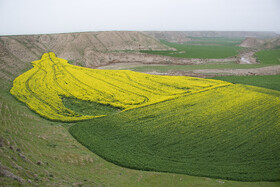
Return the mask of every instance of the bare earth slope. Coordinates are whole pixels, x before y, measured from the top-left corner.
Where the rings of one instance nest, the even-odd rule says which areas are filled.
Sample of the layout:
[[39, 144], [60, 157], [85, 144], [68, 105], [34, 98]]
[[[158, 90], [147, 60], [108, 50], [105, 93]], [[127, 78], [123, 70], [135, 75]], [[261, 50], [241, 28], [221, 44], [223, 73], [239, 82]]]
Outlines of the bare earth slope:
[[242, 47], [252, 48], [263, 49], [272, 49], [277, 47], [280, 46], [280, 37], [277, 37], [268, 39], [263, 40], [265, 39], [250, 38], [246, 38], [240, 45]]
[[[21, 69], [26, 67], [20, 62], [28, 63], [37, 59], [40, 58], [43, 53], [51, 51], [55, 52], [60, 57], [74, 61], [80, 65], [91, 67], [109, 63], [113, 61], [118, 61], [119, 58], [123, 56], [116, 52], [120, 50], [168, 50], [170, 48], [162, 44], [157, 40], [139, 32], [112, 31], [114, 32], [97, 32], [75, 33], [60, 34], [38, 35], [14, 36], [0, 36], [0, 60], [2, 68], [4, 64], [8, 64], [12, 68]], [[1, 70], [1, 72], [9, 70]]]

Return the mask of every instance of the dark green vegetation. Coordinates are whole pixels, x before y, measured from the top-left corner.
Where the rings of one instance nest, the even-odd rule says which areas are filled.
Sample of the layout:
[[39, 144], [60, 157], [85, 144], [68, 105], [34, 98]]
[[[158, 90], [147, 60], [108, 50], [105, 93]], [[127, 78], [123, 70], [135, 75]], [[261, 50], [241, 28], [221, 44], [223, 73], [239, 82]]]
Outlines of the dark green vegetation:
[[268, 65], [262, 64], [241, 64], [230, 63], [226, 64], [210, 64], [192, 65], [171, 65], [153, 66], [147, 66], [149, 65], [143, 66], [139, 66], [131, 68], [129, 69], [131, 70], [141, 72], [157, 71], [160, 72], [167, 72], [170, 70], [184, 71], [188, 71], [202, 69], [242, 69], [259, 68], [267, 66]]
[[263, 76], [232, 76], [216, 77], [212, 78], [214, 79], [226, 81], [234, 83], [250, 85], [272, 89], [280, 91], [280, 75], [265, 75]]
[[101, 115], [108, 115], [119, 111], [122, 110], [117, 108], [110, 106], [112, 105], [106, 105], [93, 102], [80, 100], [75, 98], [71, 98], [63, 97], [62, 99], [64, 106], [82, 115], [96, 115], [94, 116]]
[[160, 41], [164, 44], [168, 46], [176, 49], [178, 51], [142, 51], [140, 52], [151, 54], [168, 56], [182, 58], [218, 58], [216, 59], [223, 58], [232, 57], [238, 55], [239, 51], [241, 48], [237, 46], [231, 45], [196, 45], [186, 43], [184, 44], [172, 43], [165, 41]]
[[280, 64], [280, 49], [276, 49], [272, 50], [266, 50], [260, 51], [256, 53], [257, 59], [263, 64], [274, 64], [272, 65]]
[[[279, 102], [280, 92], [256, 87], [235, 85], [211, 90], [197, 94], [190, 95], [173, 100], [137, 109], [119, 113], [104, 118], [100, 118], [78, 123], [70, 128], [71, 134], [80, 142], [92, 151], [109, 161], [122, 166], [138, 169], [180, 173], [193, 175], [244, 181], [271, 181], [280, 180], [280, 149]], [[251, 95], [252, 90], [257, 91]]]

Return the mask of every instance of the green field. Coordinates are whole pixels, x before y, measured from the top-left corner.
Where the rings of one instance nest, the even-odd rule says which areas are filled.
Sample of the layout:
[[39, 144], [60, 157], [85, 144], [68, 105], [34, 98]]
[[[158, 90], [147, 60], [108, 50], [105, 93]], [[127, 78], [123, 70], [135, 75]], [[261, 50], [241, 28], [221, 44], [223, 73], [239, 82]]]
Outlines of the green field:
[[272, 50], [266, 50], [260, 51], [256, 53], [257, 59], [263, 64], [271, 64], [275, 65], [280, 64], [280, 49], [276, 49]]
[[[210, 177], [246, 181], [274, 181], [279, 180], [280, 148], [280, 125], [279, 121], [280, 111], [280, 92], [254, 87], [238, 85], [233, 85], [183, 97], [173, 100], [141, 108], [120, 113], [106, 117], [78, 123], [70, 128], [71, 134], [80, 142], [92, 151], [109, 161], [122, 166], [144, 170], [150, 170]], [[256, 91], [252, 96], [251, 91]]]
[[210, 58], [218, 58], [216, 59], [224, 58], [233, 57], [237, 55], [241, 49], [240, 47], [233, 45], [195, 45], [186, 43], [184, 44], [172, 43], [165, 41], [160, 41], [164, 44], [168, 46], [176, 49], [178, 51], [142, 51], [140, 52], [151, 54], [168, 56], [180, 58], [203, 58], [201, 59]]
[[263, 76], [229, 76], [219, 77], [215, 77], [212, 79], [222, 80], [234, 83], [241, 84], [245, 84], [250, 85], [272, 89], [280, 91], [280, 75], [265, 75]]
[[234, 62], [213, 62], [205, 64], [191, 65], [161, 65], [157, 66], [153, 65], [148, 65], [138, 66], [130, 68], [129, 69], [134, 71], [143, 72], [157, 71], [160, 72], [167, 72], [171, 70], [180, 71], [189, 71], [203, 69], [246, 69], [259, 68], [263, 67], [276, 65], [280, 64], [280, 49], [277, 49], [273, 50], [265, 50], [257, 52], [256, 54], [257, 60], [261, 63], [259, 64], [237, 64]]

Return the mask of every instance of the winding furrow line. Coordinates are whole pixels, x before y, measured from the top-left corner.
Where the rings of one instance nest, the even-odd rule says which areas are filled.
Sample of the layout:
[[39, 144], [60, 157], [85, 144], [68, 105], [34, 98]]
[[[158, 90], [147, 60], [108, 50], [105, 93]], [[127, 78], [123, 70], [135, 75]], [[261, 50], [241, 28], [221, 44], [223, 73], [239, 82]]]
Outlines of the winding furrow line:
[[[89, 87], [89, 88], [94, 90], [100, 94], [103, 95], [105, 94], [103, 92], [92, 87], [84, 83], [78, 79], [71, 73], [67, 70], [65, 66], [61, 66], [73, 79], [87, 87]], [[55, 64], [56, 64], [51, 57], [50, 56], [50, 60]]]
[[[149, 100], [150, 99], [146, 96], [136, 93], [120, 87], [113, 84], [109, 82], [102, 79], [100, 79], [90, 74], [86, 74], [89, 76], [95, 79], [105, 83], [112, 86], [113, 87], [120, 92], [124, 93], [127, 94], [125, 93], [130, 93], [134, 95], [140, 96], [141, 97], [145, 99], [141, 102], [132, 104], [128, 103], [125, 104], [130, 105], [140, 105], [148, 102]], [[123, 83], [122, 84], [130, 85], [132, 87], [138, 88], [134, 86], [134, 85], [126, 83], [119, 81], [116, 79], [113, 80]], [[97, 73], [97, 74], [101, 75], [98, 73]], [[104, 76], [103, 74], [102, 76]]]
[[[165, 93], [168, 95], [162, 94], [162, 93], [161, 89], [160, 92], [157, 93], [157, 92], [150, 91], [155, 89], [156, 88], [147, 86], [147, 84], [142, 84], [136, 81], [133, 81], [129, 75], [125, 72], [124, 73], [128, 80], [138, 85], [139, 86], [141, 87], [138, 87], [134, 85], [134, 87], [139, 88], [137, 89], [142, 89], [148, 92], [150, 92], [156, 95], [167, 96], [169, 96], [169, 94]], [[151, 89], [149, 90], [145, 89], [147, 88]]]
[[[150, 88], [150, 90], [146, 89], [148, 86], [143, 84], [141, 84], [132, 80], [132, 79], [129, 78], [131, 77], [127, 77], [130, 82], [136, 83], [134, 84], [132, 84], [126, 83], [122, 81], [117, 79], [113, 76], [108, 74], [109, 75], [105, 75], [96, 71], [95, 73], [100, 75], [104, 77], [110, 77], [110, 78], [115, 80], [117, 82], [121, 82], [119, 83], [125, 84], [140, 90], [143, 90], [147, 92], [152, 93], [156, 95], [160, 95], [159, 93], [153, 92], [154, 88]], [[116, 86], [117, 85], [112, 84], [111, 85], [113, 86], [123, 90], [124, 89]], [[91, 73], [86, 75], [92, 76], [90, 75], [92, 73], [91, 71], [87, 70], [89, 73]], [[142, 87], [139, 87], [135, 85], [136, 84], [140, 85]], [[127, 73], [123, 72], [126, 76], [128, 76]], [[100, 79], [99, 79], [101, 81], [105, 81]], [[131, 92], [132, 93], [136, 94], [137, 93]], [[139, 95], [142, 96], [144, 97], [144, 95]], [[93, 78], [95, 78], [94, 76]]]
[[52, 65], [53, 73], [53, 80], [54, 82], [57, 86], [58, 87], [62, 90], [67, 93], [73, 97], [74, 97], [74, 95], [70, 93], [66, 88], [65, 90], [62, 86], [61, 87], [57, 81], [56, 74], [57, 74], [55, 66], [58, 66], [55, 64]]
[[32, 90], [29, 85], [30, 80], [36, 75], [34, 74], [36, 74], [40, 71], [42, 67], [40, 63], [39, 67], [40, 68], [36, 71], [31, 75], [30, 75], [25, 83], [25, 86], [28, 91], [38, 100], [50, 107], [50, 108], [58, 113], [59, 113], [59, 110], [58, 110], [54, 107], [44, 100], [37, 94], [33, 91]]

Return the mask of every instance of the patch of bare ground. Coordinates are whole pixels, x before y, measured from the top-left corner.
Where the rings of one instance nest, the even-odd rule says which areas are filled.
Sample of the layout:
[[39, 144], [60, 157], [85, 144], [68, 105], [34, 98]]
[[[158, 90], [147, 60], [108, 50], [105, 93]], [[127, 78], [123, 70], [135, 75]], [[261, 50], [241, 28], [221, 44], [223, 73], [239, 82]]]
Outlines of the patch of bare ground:
[[[112, 69], [117, 70], [124, 69], [128, 69], [136, 67], [142, 66], [145, 64], [138, 62], [130, 62], [124, 63], [118, 62], [120, 63], [113, 63], [103, 66], [98, 67], [95, 69]], [[167, 64], [150, 64], [148, 65], [155, 66], [164, 66]]]
[[258, 49], [272, 49], [278, 46], [280, 46], [280, 37], [278, 36], [275, 37], [267, 39], [263, 39], [253, 38], [250, 37], [245, 39], [240, 45], [242, 47]]
[[237, 56], [236, 61], [237, 64], [256, 64], [258, 63], [256, 58], [255, 56], [255, 52], [256, 54], [257, 50], [251, 50], [243, 52], [242, 52]]

